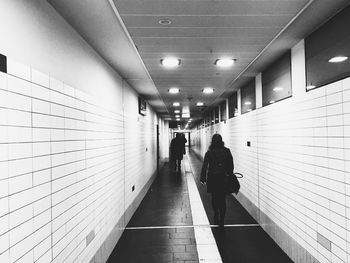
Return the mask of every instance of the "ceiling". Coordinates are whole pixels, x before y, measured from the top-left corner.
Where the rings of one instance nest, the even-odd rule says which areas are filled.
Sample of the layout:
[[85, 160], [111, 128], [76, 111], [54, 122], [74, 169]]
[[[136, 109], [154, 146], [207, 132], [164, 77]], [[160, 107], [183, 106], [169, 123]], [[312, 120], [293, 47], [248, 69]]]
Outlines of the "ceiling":
[[[299, 41], [335, 13], [348, 4], [348, 0], [187, 0], [48, 0], [51, 4], [121, 75], [132, 86], [146, 99], [163, 118], [175, 119], [173, 102], [178, 101], [182, 106], [190, 106], [191, 118], [200, 119], [207, 106], [214, 106], [252, 78], [268, 64]], [[167, 56], [173, 56], [181, 59], [181, 65], [174, 69], [167, 69], [161, 66], [160, 60]], [[222, 57], [236, 59], [234, 66], [227, 69], [220, 69], [214, 65], [215, 60]], [[207, 95], [202, 93], [202, 89], [209, 86], [214, 88], [214, 93]], [[168, 89], [172, 87], [180, 88], [180, 94], [169, 94]], [[162, 19], [168, 19], [172, 24], [162, 25], [158, 22]], [[197, 101], [205, 102], [205, 108], [195, 106]]]

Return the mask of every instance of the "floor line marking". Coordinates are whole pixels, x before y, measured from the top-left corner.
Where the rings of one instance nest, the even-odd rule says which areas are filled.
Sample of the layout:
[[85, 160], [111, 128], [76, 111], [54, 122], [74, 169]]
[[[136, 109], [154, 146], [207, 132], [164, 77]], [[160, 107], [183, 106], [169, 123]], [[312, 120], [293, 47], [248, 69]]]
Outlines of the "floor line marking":
[[[142, 226], [130, 227], [126, 227], [125, 230], [134, 230], [153, 229], [170, 229], [183, 228], [208, 227], [208, 225], [172, 225], [174, 226]], [[224, 225], [224, 227], [258, 227], [261, 225], [257, 224], [226, 224], [228, 225]], [[209, 226], [213, 228], [218, 227], [218, 225], [209, 225]]]
[[[208, 262], [223, 263], [214, 237], [211, 228], [209, 221], [207, 216], [201, 199], [189, 164], [188, 158], [186, 158], [184, 163], [185, 167], [185, 174], [187, 181], [188, 193], [189, 195], [191, 211], [196, 243], [197, 250], [198, 256], [200, 262]], [[198, 227], [199, 224], [202, 227]]]

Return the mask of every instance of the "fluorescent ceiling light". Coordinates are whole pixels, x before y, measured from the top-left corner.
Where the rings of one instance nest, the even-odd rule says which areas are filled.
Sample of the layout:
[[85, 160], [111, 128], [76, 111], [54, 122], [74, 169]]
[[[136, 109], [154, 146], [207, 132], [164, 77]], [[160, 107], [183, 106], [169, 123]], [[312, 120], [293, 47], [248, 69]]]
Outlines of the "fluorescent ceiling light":
[[177, 118], [176, 121], [180, 121], [180, 118]]
[[182, 113], [190, 113], [190, 111], [189, 106], [183, 106], [182, 111]]
[[234, 59], [226, 58], [221, 58], [223, 59], [218, 59], [215, 61], [215, 65], [219, 67], [225, 68], [227, 67], [231, 67], [234, 63]]
[[243, 104], [248, 105], [250, 105], [253, 104], [249, 101], [247, 101]]
[[205, 104], [202, 102], [197, 102], [196, 106], [203, 106]]
[[179, 90], [180, 92], [179, 88], [172, 87], [174, 88], [170, 88], [168, 91], [170, 92], [168, 93], [175, 94], [179, 93]]
[[182, 116], [182, 118], [190, 118], [190, 113], [183, 113]]
[[276, 87], [272, 89], [274, 90], [272, 91], [278, 92], [283, 90], [285, 88], [281, 87]]
[[345, 56], [336, 56], [328, 60], [328, 62], [333, 63], [340, 63], [345, 61], [349, 58]]
[[213, 88], [209, 87], [207, 87], [203, 89], [203, 93], [208, 94], [214, 93], [213, 92]]
[[173, 106], [178, 107], [176, 106], [180, 106], [180, 103], [179, 102], [175, 102], [174, 101]]
[[180, 113], [180, 110], [175, 110], [174, 113]]
[[175, 115], [176, 118], [180, 118], [180, 115]]
[[177, 58], [172, 57], [168, 57], [166, 58], [160, 60], [160, 61], [163, 66], [167, 68], [173, 68], [179, 66], [181, 62], [181, 60]]

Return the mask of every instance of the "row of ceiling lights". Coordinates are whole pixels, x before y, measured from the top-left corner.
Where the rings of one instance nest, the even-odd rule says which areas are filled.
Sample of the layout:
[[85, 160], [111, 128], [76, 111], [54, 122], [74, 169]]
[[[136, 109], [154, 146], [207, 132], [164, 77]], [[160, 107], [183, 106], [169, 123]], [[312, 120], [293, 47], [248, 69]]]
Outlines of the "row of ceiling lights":
[[[160, 61], [163, 66], [167, 68], [174, 68], [180, 65], [181, 64], [181, 60], [180, 59], [171, 57], [166, 57], [168, 58], [161, 59]], [[226, 58], [222, 58], [224, 59], [217, 59], [214, 63], [216, 66], [226, 68], [232, 66], [236, 60], [234, 59]], [[329, 63], [340, 63], [345, 61], [349, 58], [346, 56], [337, 56], [328, 60]], [[202, 90], [202, 92], [206, 94], [210, 94], [214, 92], [213, 88], [209, 87], [207, 87]], [[174, 94], [180, 93], [180, 89], [174, 87], [169, 89], [169, 93]], [[281, 87], [275, 87], [272, 91], [278, 92], [284, 89]], [[172, 106], [176, 107], [180, 106], [180, 102], [174, 102]], [[205, 104], [202, 102], [197, 102], [196, 106], [202, 106]], [[247, 101], [243, 104], [247, 105], [251, 105], [251, 101]], [[176, 115], [176, 120], [179, 121], [180, 119], [180, 115]], [[174, 113], [180, 113], [180, 111], [175, 109]], [[274, 103], [276, 101], [270, 101], [270, 103]], [[313, 86], [309, 86], [308, 88], [313, 88]], [[190, 120], [187, 122], [191, 122], [191, 118]]]
[[[210, 87], [207, 87], [202, 90], [202, 92], [206, 94], [210, 94], [214, 92], [214, 89]], [[180, 92], [180, 89], [178, 88], [173, 87], [168, 90], [170, 94], [176, 94]], [[180, 104], [179, 102], [175, 102], [174, 101], [173, 106], [177, 107], [181, 105]], [[205, 104], [202, 102], [198, 102], [197, 101], [196, 106], [202, 106]]]
[[[173, 57], [167, 57], [160, 60], [161, 65], [165, 67], [166, 68], [173, 68], [178, 67], [181, 63], [181, 59]], [[237, 59], [225, 58], [221, 58], [216, 60], [215, 60], [214, 64], [219, 67], [223, 68], [227, 68], [233, 66], [233, 65], [236, 60]]]
[[[210, 94], [214, 92], [214, 89], [210, 87], [207, 87], [203, 89], [202, 92], [206, 94]], [[171, 87], [168, 91], [170, 92], [168, 93], [175, 94], [176, 94], [180, 92], [180, 89], [175, 87], [172, 88]]]
[[[165, 58], [160, 60], [161, 65], [162, 65], [167, 68], [174, 68], [180, 65], [181, 64], [181, 60], [177, 58], [171, 57], [167, 57]], [[227, 58], [222, 58], [224, 59], [217, 59], [214, 64], [220, 67], [229, 67], [233, 65], [235, 60]], [[214, 89], [210, 87], [206, 87], [201, 91], [206, 94], [210, 94], [214, 92]], [[174, 87], [167, 90], [172, 94], [176, 94], [180, 92], [179, 88]], [[180, 106], [180, 102], [174, 102], [172, 106], [176, 107]], [[205, 104], [202, 102], [197, 102], [196, 106], [202, 106]]]
[[[178, 67], [181, 63], [181, 59], [170, 57], [165, 58], [160, 60], [161, 65], [165, 67], [166, 68], [174, 68]], [[171, 23], [172, 22], [168, 19], [163, 19], [158, 22], [162, 25], [170, 25]], [[176, 94], [180, 92], [180, 88], [170, 88], [168, 93], [175, 94]], [[216, 62], [215, 60], [215, 65], [219, 66], [220, 67], [225, 67], [225, 63], [225, 62], [218, 60]], [[180, 110], [174, 110], [175, 115], [176, 119], [176, 121], [180, 121]], [[204, 88], [202, 91], [207, 94], [209, 93], [213, 93], [213, 89], [211, 88]], [[176, 107], [180, 106], [180, 102], [174, 102], [172, 106]], [[202, 102], [197, 102], [196, 106], [202, 106], [205, 104]], [[189, 119], [187, 124], [186, 125], [185, 130], [188, 126], [190, 122], [191, 124], [192, 120], [193, 119]], [[230, 60], [232, 61], [226, 62], [227, 63], [233, 65], [234, 61], [235, 60]]]

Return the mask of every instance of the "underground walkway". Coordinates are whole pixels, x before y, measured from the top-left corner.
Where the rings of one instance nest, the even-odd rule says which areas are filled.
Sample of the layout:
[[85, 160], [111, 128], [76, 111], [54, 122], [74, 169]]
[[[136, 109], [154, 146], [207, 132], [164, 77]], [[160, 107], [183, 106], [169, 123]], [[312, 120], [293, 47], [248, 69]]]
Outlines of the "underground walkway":
[[224, 229], [213, 224], [210, 195], [206, 194], [206, 188], [199, 183], [199, 177], [201, 162], [193, 152], [189, 151], [184, 160], [181, 173], [173, 172], [167, 163], [163, 168], [129, 223], [123, 234], [108, 260], [108, 263], [161, 263], [172, 262], [183, 263], [206, 262], [263, 263], [279, 263], [292, 262], [289, 258], [272, 240], [236, 200], [232, 195], [227, 198], [227, 210]]

